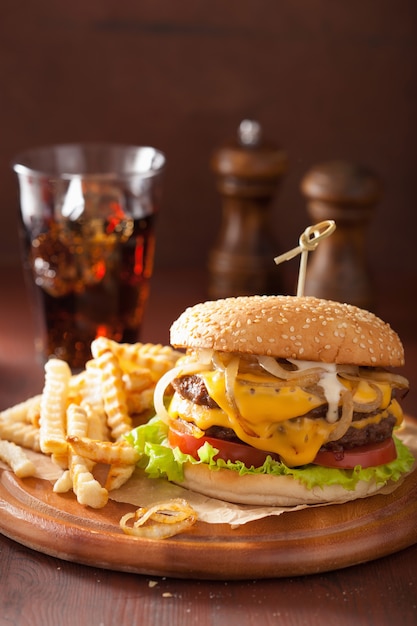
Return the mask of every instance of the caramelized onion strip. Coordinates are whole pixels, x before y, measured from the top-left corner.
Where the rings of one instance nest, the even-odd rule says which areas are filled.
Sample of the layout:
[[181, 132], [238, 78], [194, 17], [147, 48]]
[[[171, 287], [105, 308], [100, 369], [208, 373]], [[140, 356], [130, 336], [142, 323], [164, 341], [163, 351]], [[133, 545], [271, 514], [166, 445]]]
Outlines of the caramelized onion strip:
[[387, 383], [394, 387], [402, 389], [409, 389], [409, 381], [404, 376], [390, 372], [381, 370], [377, 371], [370, 369], [360, 368], [357, 373], [342, 370], [338, 371], [338, 374], [345, 379], [355, 381], [366, 380], [367, 382], [372, 381], [376, 383]]
[[120, 520], [120, 526], [125, 534], [154, 539], [164, 539], [183, 532], [192, 526], [197, 520], [197, 514], [188, 503], [186, 500], [178, 498], [161, 503], [156, 504], [149, 508], [139, 508], [135, 512], [124, 515]]
[[305, 378], [312, 379], [316, 382], [319, 380], [325, 370], [319, 366], [303, 370], [287, 370], [279, 364], [275, 358], [267, 356], [259, 356], [258, 359], [262, 368], [272, 375], [278, 378], [286, 381], [297, 382], [298, 385]]
[[196, 350], [196, 355], [197, 359], [196, 359], [199, 364], [205, 365], [207, 366], [211, 364], [213, 357], [214, 351], [211, 349], [207, 349], [201, 348]]
[[234, 414], [235, 419], [240, 425], [243, 431], [249, 436], [256, 437], [257, 435], [253, 430], [249, 428], [246, 422], [240, 414], [237, 404], [235, 394], [235, 386], [239, 368], [239, 357], [233, 357], [225, 369], [225, 377], [226, 395], [230, 406]]
[[213, 365], [216, 369], [225, 371], [226, 367], [221, 357], [217, 351], [213, 351], [212, 359]]
[[[319, 384], [320, 377], [314, 374], [305, 374], [307, 375], [300, 374], [299, 378], [288, 381], [289, 380], [282, 380], [278, 379], [272, 382], [260, 380], [256, 382], [256, 386], [262, 388], [270, 388], [293, 387], [299, 387], [303, 389], [310, 389]], [[238, 377], [239, 383], [243, 386], [254, 386], [252, 381], [243, 379]], [[313, 392], [317, 395], [323, 395], [319, 388]]]
[[335, 428], [332, 432], [327, 441], [335, 441], [339, 439], [346, 433], [352, 422], [353, 414], [353, 400], [352, 393], [348, 390], [343, 393], [341, 397], [342, 403], [342, 413], [340, 418], [336, 424]]
[[387, 371], [381, 370], [376, 370], [361, 368], [360, 371], [360, 376], [367, 380], [372, 380], [376, 382], [386, 382], [390, 384], [394, 387], [402, 389], [409, 389], [409, 381], [404, 376]]

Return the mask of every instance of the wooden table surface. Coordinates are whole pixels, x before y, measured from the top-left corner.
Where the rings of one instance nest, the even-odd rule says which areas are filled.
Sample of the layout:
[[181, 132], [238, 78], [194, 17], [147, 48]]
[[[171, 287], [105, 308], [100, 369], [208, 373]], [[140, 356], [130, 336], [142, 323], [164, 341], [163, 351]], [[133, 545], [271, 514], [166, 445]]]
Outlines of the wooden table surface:
[[[313, 626], [322, 624], [384, 626], [398, 623], [407, 626], [417, 624], [417, 545], [374, 561], [327, 573], [288, 578], [241, 581], [214, 581], [188, 580], [123, 573], [68, 562], [36, 552], [0, 535], [0, 625], [37, 626], [87, 624], [96, 626], [131, 624], [188, 626], [192, 624], [221, 626], [235, 623], [244, 626], [278, 624], [296, 626]], [[43, 369], [36, 362], [33, 349], [33, 325], [20, 270], [0, 268], [1, 303], [0, 310], [0, 411], [42, 390]], [[205, 298], [205, 284], [201, 272], [169, 270], [155, 272], [150, 300], [142, 337], [143, 341], [167, 343], [169, 325], [185, 307]], [[379, 288], [378, 313], [398, 331], [405, 345], [407, 364], [403, 372], [409, 378], [412, 388], [404, 402], [406, 413], [417, 417], [417, 340], [414, 328], [416, 319], [412, 301], [416, 285], [416, 275], [387, 283], [385, 276]], [[382, 291], [389, 285], [389, 292]]]

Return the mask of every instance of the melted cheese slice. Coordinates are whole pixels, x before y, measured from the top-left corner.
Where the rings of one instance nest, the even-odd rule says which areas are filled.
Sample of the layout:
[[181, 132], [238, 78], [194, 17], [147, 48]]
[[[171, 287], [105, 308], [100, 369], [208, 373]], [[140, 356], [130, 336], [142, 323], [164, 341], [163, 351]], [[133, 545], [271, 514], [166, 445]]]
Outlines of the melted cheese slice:
[[[213, 409], [192, 403], [175, 394], [170, 406], [169, 413], [172, 418], [180, 417], [185, 420], [192, 421], [204, 432], [213, 425], [232, 429], [241, 440], [259, 449], [277, 453], [288, 466], [298, 466], [312, 462], [321, 446], [327, 442], [337, 423], [324, 418], [310, 418], [305, 416], [311, 411], [327, 402], [323, 397], [289, 383], [285, 386], [273, 376], [248, 373], [242, 374], [236, 379], [234, 391], [235, 406], [230, 402], [226, 392], [226, 384], [223, 372], [217, 370], [201, 373], [210, 396], [220, 408]], [[362, 427], [369, 423], [377, 423], [388, 414], [387, 408], [397, 417], [397, 423], [401, 422], [402, 412], [395, 400], [391, 402], [391, 389], [388, 383], [377, 384], [382, 393], [381, 412], [369, 418], [367, 422], [351, 423], [355, 427]], [[374, 400], [378, 391], [365, 381], [361, 381], [354, 394], [354, 402], [366, 404]], [[343, 385], [348, 388], [352, 387], [351, 383], [343, 380]]]
[[353, 397], [353, 401], [358, 404], [366, 404], [374, 402], [379, 394], [380, 392], [382, 395], [382, 399], [380, 402], [380, 408], [385, 409], [389, 404], [391, 400], [391, 387], [389, 383], [375, 383], [369, 384], [366, 380], [362, 380], [358, 383], [354, 383], [351, 381], [343, 379], [341, 382], [348, 389], [353, 390], [356, 385], [356, 388]]

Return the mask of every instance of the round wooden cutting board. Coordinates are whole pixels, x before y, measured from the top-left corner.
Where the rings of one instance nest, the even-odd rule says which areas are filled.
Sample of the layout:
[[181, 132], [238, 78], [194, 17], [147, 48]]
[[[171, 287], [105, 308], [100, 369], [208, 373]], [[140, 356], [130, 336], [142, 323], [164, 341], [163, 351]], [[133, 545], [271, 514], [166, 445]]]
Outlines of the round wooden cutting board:
[[111, 501], [103, 509], [95, 510], [86, 508], [78, 504], [72, 492], [62, 495], [53, 493], [51, 482], [34, 478], [19, 479], [10, 471], [0, 469], [0, 532], [12, 539], [39, 552], [66, 560], [97, 567], [149, 575], [218, 580], [249, 579], [292, 576], [323, 572], [337, 569], [382, 557], [417, 543], [417, 470], [410, 474], [396, 490], [388, 495], [378, 495], [343, 504], [308, 508], [248, 523], [233, 529], [228, 525], [197, 522], [190, 531], [168, 539], [154, 540], [132, 537], [124, 534], [119, 526], [120, 516], [136, 507]]

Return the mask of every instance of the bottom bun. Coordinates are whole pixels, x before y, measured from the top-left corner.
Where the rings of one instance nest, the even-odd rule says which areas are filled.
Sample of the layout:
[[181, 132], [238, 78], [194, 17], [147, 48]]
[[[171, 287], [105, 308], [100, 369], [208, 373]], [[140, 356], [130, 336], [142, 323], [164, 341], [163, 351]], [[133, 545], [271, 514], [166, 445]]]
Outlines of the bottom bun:
[[212, 470], [205, 464], [185, 464], [184, 469], [184, 480], [179, 485], [186, 488], [204, 495], [224, 501], [237, 504], [289, 507], [307, 504], [327, 504], [347, 501], [369, 496], [379, 491], [382, 487], [374, 482], [359, 481], [354, 490], [346, 490], [340, 485], [329, 485], [309, 489], [297, 480], [289, 476], [274, 476], [265, 474], [253, 475], [239, 475], [236, 471], [225, 469]]

